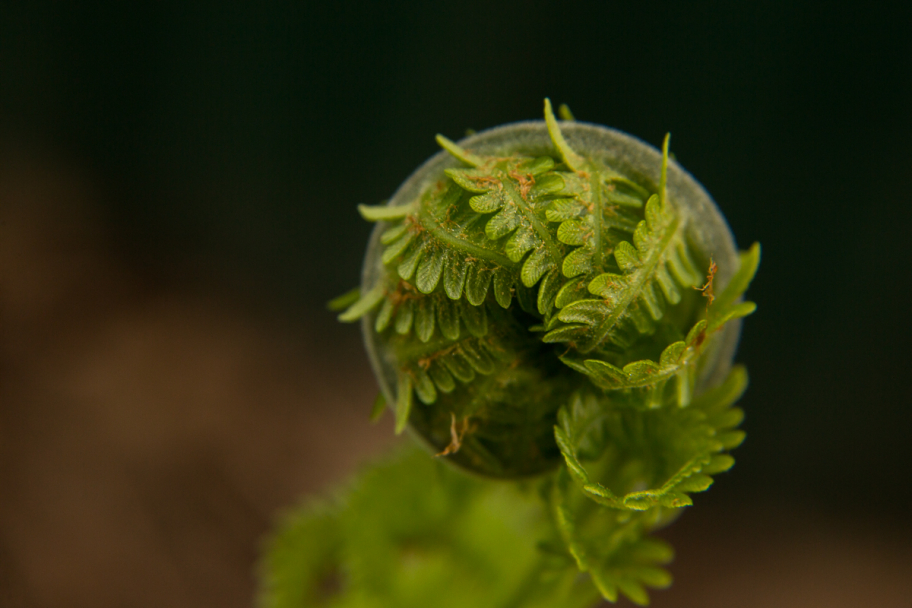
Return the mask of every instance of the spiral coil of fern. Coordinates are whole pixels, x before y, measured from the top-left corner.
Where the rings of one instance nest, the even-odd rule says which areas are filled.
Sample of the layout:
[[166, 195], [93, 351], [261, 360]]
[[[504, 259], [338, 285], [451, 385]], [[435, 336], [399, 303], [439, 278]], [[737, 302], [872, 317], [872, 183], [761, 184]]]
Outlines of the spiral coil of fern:
[[[489, 477], [511, 479], [540, 475], [539, 492], [550, 521], [539, 544], [552, 575], [572, 569], [588, 573], [593, 589], [612, 602], [621, 594], [642, 605], [649, 602], [645, 587], [667, 587], [672, 577], [661, 567], [672, 559], [672, 548], [647, 533], [670, 521], [734, 461], [728, 452], [743, 441], [742, 412], [734, 405], [747, 386], [745, 368], [731, 365], [743, 318], [756, 308], [742, 299], [759, 265], [759, 244], [739, 254], [725, 220], [705, 190], [668, 156], [668, 136], [661, 152], [619, 131], [573, 121], [567, 110], [559, 123], [545, 99], [545, 120], [507, 125], [474, 135], [457, 144], [438, 135], [442, 151], [419, 168], [384, 206], [358, 208], [365, 219], [377, 222], [368, 247], [360, 289], [337, 300], [343, 322], [361, 319], [366, 346], [381, 388], [380, 411], [387, 402], [395, 414], [397, 433], [409, 426], [434, 452], [462, 468]], [[532, 577], [532, 587], [551, 579]]]
[[712, 261], [719, 269], [714, 286], [727, 286], [739, 265], [730, 230], [709, 195], [668, 156], [668, 139], [661, 153], [636, 139], [605, 127], [555, 119], [547, 99], [545, 121], [512, 124], [480, 133], [456, 144], [438, 135], [442, 151], [417, 170], [384, 207], [359, 207], [364, 218], [378, 222], [368, 247], [359, 299], [339, 318], [348, 322], [362, 317], [366, 344], [386, 402], [393, 404], [398, 432], [408, 424], [434, 449], [465, 468], [491, 476], [512, 477], [539, 473], [561, 462], [561, 450], [553, 432], [559, 410], [582, 388], [609, 397], [615, 407], [687, 406], [695, 392], [720, 382], [728, 372], [739, 332], [738, 318], [753, 311], [750, 305], [736, 304], [739, 292], [703, 307], [700, 286]]

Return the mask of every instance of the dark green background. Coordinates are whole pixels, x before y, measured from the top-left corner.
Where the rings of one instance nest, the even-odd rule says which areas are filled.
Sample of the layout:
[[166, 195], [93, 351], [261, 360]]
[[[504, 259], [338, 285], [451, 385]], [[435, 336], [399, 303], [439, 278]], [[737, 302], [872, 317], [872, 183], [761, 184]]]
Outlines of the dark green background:
[[0, 135], [7, 142], [61, 154], [100, 177], [104, 222], [115, 239], [115, 252], [150, 281], [207, 290], [244, 303], [265, 316], [328, 326], [326, 345], [356, 329], [336, 325], [322, 303], [356, 284], [368, 229], [354, 205], [384, 200], [418, 164], [435, 151], [434, 133], [458, 138], [466, 131], [540, 116], [543, 96], [570, 106], [578, 118], [619, 128], [654, 144], [671, 130], [673, 152], [719, 202], [742, 248], [759, 239], [765, 248], [760, 273], [750, 293], [760, 310], [746, 322], [739, 358], [751, 370], [752, 384], [744, 402], [748, 440], [737, 452], [737, 470], [713, 491], [711, 500], [796, 500], [873, 517], [905, 513], [912, 498], [912, 421], [909, 373], [912, 195], [912, 51], [909, 10], [816, 3], [645, 3], [461, 2], [196, 4], [6, 2], [0, 10]]

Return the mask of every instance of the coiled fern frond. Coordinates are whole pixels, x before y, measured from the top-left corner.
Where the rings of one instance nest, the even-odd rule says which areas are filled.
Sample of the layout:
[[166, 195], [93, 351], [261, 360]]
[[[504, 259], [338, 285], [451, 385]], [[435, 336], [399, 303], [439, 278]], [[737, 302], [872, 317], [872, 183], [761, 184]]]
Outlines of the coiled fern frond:
[[[487, 477], [516, 480], [513, 490], [431, 466], [414, 455], [389, 466], [385, 480], [371, 472], [330, 526], [335, 532], [317, 544], [321, 555], [335, 555], [343, 582], [327, 606], [448, 605], [432, 595], [447, 585], [460, 592], [452, 605], [505, 606], [586, 606], [599, 596], [614, 602], [621, 594], [642, 605], [649, 601], [645, 588], [670, 585], [671, 548], [647, 534], [670, 521], [735, 462], [729, 454], [745, 437], [737, 428], [744, 414], [733, 406], [748, 384], [745, 369], [730, 366], [741, 318], [754, 312], [755, 304], [741, 300], [760, 263], [758, 244], [738, 256], [724, 220], [703, 190], [669, 158], [668, 136], [660, 153], [623, 134], [566, 120], [559, 124], [546, 100], [544, 122], [519, 124], [482, 133], [458, 144], [438, 135], [444, 153], [425, 164], [385, 206], [359, 206], [362, 217], [377, 224], [369, 249], [361, 288], [333, 302], [344, 322], [360, 320], [385, 403], [394, 411], [397, 433], [409, 426], [441, 459]], [[277, 546], [268, 565], [274, 579], [285, 569], [286, 550]], [[526, 530], [518, 536], [496, 536], [514, 512]], [[415, 550], [424, 569], [411, 583], [401, 579]], [[295, 534], [326, 512], [309, 511], [279, 539]], [[265, 605], [285, 606], [272, 591]]]

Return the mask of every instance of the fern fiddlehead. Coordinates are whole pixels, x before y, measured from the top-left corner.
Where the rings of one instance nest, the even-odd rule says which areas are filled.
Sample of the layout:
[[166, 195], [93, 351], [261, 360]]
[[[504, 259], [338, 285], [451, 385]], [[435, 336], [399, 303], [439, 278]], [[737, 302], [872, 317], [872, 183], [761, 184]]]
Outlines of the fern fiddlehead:
[[598, 594], [613, 602], [621, 593], [639, 604], [649, 601], [644, 587], [666, 587], [671, 577], [661, 566], [671, 560], [671, 548], [647, 533], [670, 521], [734, 461], [728, 452], [742, 442], [741, 411], [733, 406], [747, 385], [746, 371], [730, 364], [743, 318], [756, 307], [741, 300], [759, 264], [759, 245], [738, 255], [724, 219], [703, 189], [669, 157], [667, 136], [661, 152], [617, 131], [573, 121], [568, 112], [559, 123], [545, 100], [545, 121], [513, 124], [474, 135], [458, 144], [438, 135], [442, 151], [416, 171], [385, 206], [359, 206], [362, 217], [377, 224], [367, 251], [361, 289], [338, 300], [343, 322], [361, 320], [368, 351], [385, 401], [395, 413], [397, 433], [410, 426], [437, 455], [482, 476], [509, 479], [535, 478], [546, 524], [538, 530], [543, 571], [535, 570], [511, 605], [522, 605], [532, 588], [554, 595], [554, 571], [586, 572], [592, 594], [573, 583], [561, 605], [584, 605]]
[[399, 431], [408, 423], [439, 452], [451, 444], [453, 420], [462, 421], [461, 447], [447, 458], [481, 474], [509, 477], [540, 472], [556, 465], [562, 457], [552, 431], [558, 410], [576, 390], [597, 390], [620, 402], [658, 407], [672, 399], [680, 408], [689, 405], [696, 384], [723, 375], [738, 327], [732, 320], [751, 311], [721, 300], [707, 309], [698, 290], [712, 256], [721, 270], [715, 280], [725, 285], [739, 264], [729, 232], [712, 202], [682, 170], [668, 162], [667, 138], [662, 156], [630, 137], [600, 127], [567, 122], [561, 127], [546, 101], [546, 122], [514, 125], [477, 135], [460, 145], [437, 136], [446, 153], [433, 158], [406, 183], [387, 206], [359, 208], [365, 219], [378, 222], [366, 262], [362, 296], [339, 318], [349, 321], [364, 317], [364, 332], [385, 397], [393, 404]]

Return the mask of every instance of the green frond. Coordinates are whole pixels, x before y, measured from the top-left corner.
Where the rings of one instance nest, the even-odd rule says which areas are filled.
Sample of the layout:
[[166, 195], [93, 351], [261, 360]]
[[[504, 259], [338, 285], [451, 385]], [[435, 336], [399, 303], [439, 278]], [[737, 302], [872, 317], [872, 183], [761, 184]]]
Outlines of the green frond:
[[[563, 165], [548, 156], [486, 156], [470, 153], [441, 136], [440, 144], [467, 167], [447, 169], [432, 191], [404, 207], [362, 208], [365, 217], [386, 222], [380, 237], [382, 261], [389, 271], [384, 283], [359, 299], [342, 316], [351, 320], [372, 312], [375, 331], [394, 345], [413, 394], [427, 406], [490, 372], [484, 362], [473, 365], [454, 346], [462, 340], [486, 339], [496, 310], [514, 314], [517, 307], [541, 321], [526, 324], [525, 331], [543, 329], [542, 343], [566, 345], [559, 359], [603, 390], [624, 394], [623, 400], [647, 409], [674, 403], [684, 407], [690, 402], [706, 338], [729, 321], [752, 312], [752, 303], [735, 303], [748, 282], [757, 252], [745, 258], [744, 270], [702, 318], [699, 293], [693, 289], [702, 282], [685, 234], [686, 222], [665, 199], [668, 159], [668, 138], [664, 141], [658, 193], [592, 160], [585, 173], [574, 170], [582, 160], [568, 147], [546, 102], [546, 124]], [[405, 425], [403, 397], [398, 400], [398, 425]], [[692, 326], [687, 336], [681, 334], [684, 322]], [[449, 355], [431, 364], [447, 348]]]
[[[496, 304], [489, 303], [476, 307], [462, 301], [452, 301], [443, 294], [418, 295], [413, 299], [402, 299], [394, 313], [387, 314], [383, 311], [394, 307], [388, 298], [377, 317], [388, 325], [382, 330], [395, 329], [388, 339], [399, 363], [393, 406], [398, 431], [405, 427], [414, 411], [415, 398], [424, 406], [433, 405], [445, 414], [443, 448], [449, 440], [449, 411], [461, 418], [468, 416], [488, 416], [482, 411], [493, 403], [511, 399], [516, 395], [509, 389], [515, 381], [509, 369], [523, 355], [514, 348], [522, 328], [503, 321], [507, 313]], [[549, 427], [543, 423], [539, 432], [544, 438], [549, 432]], [[432, 423], [439, 426], [443, 423], [439, 414]], [[551, 391], [539, 391], [542, 399]], [[549, 407], [556, 409], [557, 405], [552, 401]], [[466, 401], [466, 395], [476, 395]]]
[[[493, 329], [483, 338], [468, 336], [449, 344], [431, 342], [419, 350], [419, 346], [411, 343], [398, 351], [401, 372], [409, 377], [414, 401], [408, 422], [439, 452], [450, 444], [453, 417], [466, 427], [461, 449], [447, 456], [449, 460], [496, 477], [505, 477], [522, 472], [528, 475], [554, 469], [562, 460], [553, 438], [553, 421], [566, 389], [562, 379], [554, 377], [547, 368], [535, 367], [541, 353], [516, 348], [516, 334], [502, 335]], [[518, 428], [526, 441], [516, 442]]]
[[328, 599], [325, 589], [330, 589], [337, 578], [342, 576], [343, 540], [337, 505], [316, 503], [307, 505], [283, 517], [275, 534], [268, 542], [264, 558], [258, 568], [260, 582], [257, 603], [261, 608], [297, 608], [303, 606], [323, 605]]
[[548, 513], [534, 492], [464, 476], [412, 447], [361, 473], [333, 505], [305, 505], [286, 517], [269, 543], [261, 568], [260, 608], [299, 608], [306, 605], [336, 608], [452, 608], [500, 606], [587, 608], [599, 597], [593, 583], [579, 577], [574, 563], [557, 555], [542, 552], [538, 540], [551, 537]]
[[[569, 343], [574, 347], [560, 359], [605, 390], [636, 390], [643, 394], [648, 408], [666, 400], [666, 387], [673, 384], [679, 406], [690, 401], [703, 334], [691, 336], [691, 342], [676, 340], [665, 346], [657, 362], [650, 359], [620, 361], [604, 354], [611, 348], [629, 348], [643, 336], [656, 334], [667, 308], [678, 304], [700, 280], [683, 237], [683, 226], [659, 195], [650, 195], [633, 181], [594, 170], [587, 176], [555, 171], [553, 158], [493, 158], [473, 157], [474, 167], [445, 171], [450, 181], [441, 197], [388, 212], [367, 212], [369, 216], [388, 220], [390, 225], [381, 236], [383, 262], [394, 268], [401, 282], [386, 289], [384, 298], [376, 290], [357, 301], [342, 317], [353, 320], [380, 306], [374, 322], [378, 333], [393, 328], [397, 334], [427, 343], [437, 337], [457, 341], [464, 332], [479, 338], [487, 334], [488, 301], [508, 310], [515, 294], [531, 300], [522, 307], [544, 317], [544, 343]], [[412, 384], [421, 402], [434, 403], [437, 393], [451, 387], [446, 374], [472, 378], [471, 368], [454, 363], [455, 369], [435, 372], [443, 387], [432, 381], [426, 371], [412, 371]], [[731, 319], [751, 313], [750, 303], [725, 306], [739, 286], [746, 287], [749, 278], [737, 278], [710, 311], [710, 333]], [[667, 162], [667, 137], [663, 157], [663, 176]], [[464, 152], [453, 144], [449, 149], [457, 155]]]
[[[743, 433], [735, 429], [743, 417], [739, 409], [731, 407], [746, 386], [746, 373], [742, 367], [735, 367], [722, 385], [695, 399], [688, 408], [647, 409], [611, 406], [611, 402], [592, 394], [574, 396], [568, 405], [559, 411], [555, 437], [572, 478], [587, 497], [605, 507], [627, 511], [645, 511], [656, 507], [677, 508], [692, 504], [689, 494], [706, 490], [712, 482], [710, 475], [728, 469], [734, 461], [724, 451], [731, 449], [743, 440]], [[638, 462], [640, 470], [619, 471], [615, 463]]]
[[605, 600], [615, 602], [621, 594], [639, 605], [649, 604], [646, 587], [665, 588], [671, 584], [671, 575], [662, 566], [670, 562], [674, 556], [671, 547], [662, 540], [648, 537], [648, 532], [668, 518], [661, 510], [625, 512], [602, 508], [579, 494], [565, 474], [561, 474], [553, 485], [550, 497], [554, 520], [562, 541], [582, 572], [586, 572]]
[[[491, 280], [496, 278], [494, 294], [499, 305], [507, 309], [520, 286], [537, 292], [533, 309], [543, 316], [551, 332], [546, 342], [573, 340], [584, 353], [606, 342], [622, 343], [630, 324], [641, 333], [652, 333], [667, 303], [680, 301], [680, 287], [690, 287], [699, 280], [678, 230], [673, 240], [665, 232], [676, 229], [676, 219], [655, 197], [650, 205], [642, 186], [595, 164], [586, 175], [575, 172], [583, 161], [566, 143], [546, 101], [546, 121], [555, 146], [569, 171], [557, 168], [552, 157], [489, 157], [471, 155], [442, 136], [441, 145], [470, 167], [444, 171], [450, 181], [436, 188], [442, 194], [391, 212], [386, 206], [361, 213], [393, 223], [381, 236], [383, 262], [394, 267], [398, 276], [424, 294], [443, 291], [452, 299], [464, 298], [477, 307], [488, 297]], [[628, 293], [620, 294], [620, 304], [608, 303], [579, 320], [578, 310], [556, 311], [586, 298], [579, 285], [558, 295], [571, 279], [582, 276], [591, 281], [601, 274], [622, 276]], [[573, 328], [565, 328], [571, 317], [578, 319]], [[398, 329], [407, 330], [408, 313]]]
[[[698, 321], [690, 330], [685, 338], [666, 345], [657, 360], [641, 359], [623, 363], [601, 358], [588, 358], [583, 355], [569, 352], [560, 359], [571, 368], [589, 377], [596, 386], [609, 391], [639, 390], [641, 407], [653, 407], [670, 400], [680, 406], [686, 406], [690, 402], [701, 356], [711, 342], [706, 338], [720, 330], [728, 322], [751, 314], [756, 308], [755, 303], [740, 301], [756, 270], [759, 258], [759, 246], [754, 245], [749, 251], [741, 253], [741, 264], [721, 296], [717, 297], [707, 311], [707, 319]], [[573, 307], [565, 306], [564, 317], [578, 323], [553, 330], [559, 338], [577, 339], [583, 332], [580, 323], [585, 321], [585, 314], [596, 314], [601, 304], [591, 300], [578, 300]], [[620, 282], [621, 278], [606, 273], [590, 282], [589, 290], [605, 293], [603, 283]], [[669, 396], [672, 380], [676, 389]]]
[[606, 390], [622, 390], [641, 389], [643, 393], [642, 407], [654, 407], [665, 402], [666, 385], [675, 380], [675, 396], [674, 401], [679, 407], [690, 404], [696, 371], [695, 361], [704, 348], [693, 341], [689, 343], [682, 340], [671, 344], [662, 351], [658, 362], [647, 359], [630, 362], [621, 367], [600, 359], [588, 359], [580, 356], [566, 355], [560, 358], [565, 364], [589, 377], [595, 385]]
[[[745, 369], [735, 366], [722, 383], [700, 392], [719, 364], [713, 355], [736, 329], [726, 324], [751, 314], [757, 305], [743, 299], [760, 261], [759, 244], [742, 253], [736, 270], [726, 234], [705, 236], [701, 213], [714, 210], [707, 200], [678, 199], [668, 181], [682, 178], [669, 152], [670, 134], [663, 140], [660, 166], [642, 167], [640, 144], [626, 142], [636, 154], [614, 163], [616, 135], [587, 125], [559, 122], [546, 98], [543, 124], [510, 127], [531, 138], [513, 148], [485, 135], [460, 145], [438, 134], [437, 142], [453, 159], [440, 154], [401, 188], [392, 203], [358, 208], [364, 219], [378, 224], [367, 259], [366, 284], [330, 302], [343, 322], [363, 319], [383, 393], [374, 404], [372, 419], [391, 408], [397, 434], [409, 426], [437, 458], [488, 477], [526, 480], [519, 484], [499, 485], [461, 476], [425, 457], [408, 455], [365, 475], [331, 511], [310, 508], [285, 527], [266, 563], [264, 608], [315, 604], [339, 608], [394, 606], [587, 606], [601, 597], [614, 603], [621, 595], [642, 606], [649, 602], [647, 589], [670, 585], [671, 547], [648, 535], [670, 521], [735, 463], [730, 452], [744, 440], [743, 412], [734, 405], [748, 383]], [[727, 285], [713, 285], [720, 265]], [[564, 122], [574, 118], [564, 105], [558, 111]], [[609, 150], [591, 144], [604, 135]], [[705, 243], [723, 244], [718, 251], [705, 251]]]
[[[654, 407], [670, 401], [683, 408], [691, 402], [699, 358], [710, 343], [706, 338], [708, 333], [718, 331], [727, 321], [745, 316], [753, 312], [755, 305], [751, 302], [743, 302], [726, 308], [709, 323], [703, 320], [694, 325], [684, 340], [673, 342], [663, 349], [657, 361], [646, 359], [630, 362], [620, 367], [608, 361], [568, 354], [561, 357], [562, 362], [589, 377], [596, 386], [609, 391], [641, 389], [645, 392], [640, 402], [643, 407]], [[676, 383], [675, 395], [672, 399], [665, 396], [667, 386], [673, 379]]]
[[[566, 248], [555, 235], [546, 216], [548, 205], [566, 186], [566, 179], [554, 171], [555, 161], [549, 157], [516, 157], [504, 159], [485, 158], [483, 167], [445, 170], [450, 183], [443, 184], [440, 198], [425, 198], [418, 206], [409, 206], [410, 212], [397, 218], [387, 215], [389, 225], [380, 237], [382, 262], [392, 269], [404, 285], [388, 287], [389, 298], [377, 317], [377, 331], [383, 331], [392, 324], [400, 334], [406, 335], [415, 330], [422, 340], [433, 335], [431, 308], [442, 310], [439, 298], [426, 306], [425, 325], [413, 325], [419, 318], [420, 299], [415, 292], [436, 296], [443, 294], [453, 301], [464, 301], [474, 307], [481, 307], [492, 298], [504, 309], [510, 308], [514, 296], [519, 296], [521, 308], [548, 316], [552, 310], [556, 292], [564, 284], [558, 272]], [[460, 307], [458, 316], [470, 327], [484, 327], [484, 311]], [[543, 287], [534, 290], [543, 281]]]
[[579, 280], [566, 282], [555, 300], [558, 312], [548, 319], [544, 341], [551, 343], [569, 343], [577, 352], [586, 353], [611, 347], [628, 348], [641, 335], [652, 335], [660, 328], [667, 308], [678, 304], [700, 281], [689, 245], [684, 237], [685, 226], [671, 206], [665, 204], [665, 183], [668, 158], [666, 137], [658, 194], [651, 195], [640, 185], [628, 179], [594, 167], [590, 185], [573, 197], [553, 201], [546, 213], [547, 220], [558, 223], [557, 237], [565, 245], [575, 247], [562, 260], [562, 272], [566, 278]]
[[438, 339], [423, 349], [412, 349], [407, 353], [408, 361], [403, 368], [422, 403], [429, 405], [436, 401], [438, 393], [450, 393], [457, 387], [456, 381], [462, 384], [469, 384], [475, 380], [476, 374], [489, 375], [499, 369], [505, 360], [509, 362], [510, 356], [503, 346], [489, 338], [481, 338], [470, 335], [455, 339]]
[[606, 218], [583, 212], [583, 219], [563, 219], [564, 213], [553, 211], [552, 218], [562, 220], [557, 233], [566, 243], [580, 246], [564, 258], [563, 271], [566, 277], [584, 276], [588, 278], [587, 294], [577, 285], [570, 297], [559, 298], [560, 310], [547, 327], [546, 342], [573, 342], [581, 353], [588, 353], [608, 343], [623, 347], [629, 345], [631, 332], [649, 335], [654, 333], [667, 308], [680, 302], [684, 291], [697, 284], [699, 280], [684, 234], [683, 225], [669, 209], [664, 209], [657, 195], [652, 195], [645, 204], [644, 219], [638, 222], [628, 240], [616, 241], [613, 245], [614, 266], [618, 270], [597, 272], [594, 261], [599, 259], [598, 251], [602, 246], [595, 237], [606, 228], [617, 234], [620, 227], [606, 222]]

